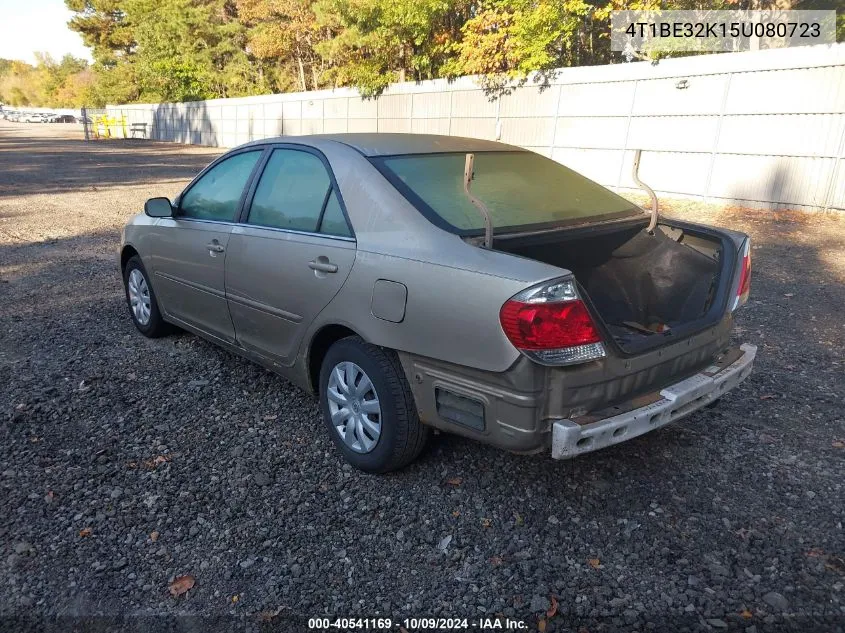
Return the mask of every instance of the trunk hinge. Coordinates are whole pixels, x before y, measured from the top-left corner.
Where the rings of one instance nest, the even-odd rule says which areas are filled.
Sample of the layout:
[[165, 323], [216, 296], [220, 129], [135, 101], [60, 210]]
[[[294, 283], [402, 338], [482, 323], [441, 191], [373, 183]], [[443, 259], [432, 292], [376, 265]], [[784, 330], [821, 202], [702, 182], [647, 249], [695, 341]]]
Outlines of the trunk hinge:
[[641, 150], [637, 149], [635, 152], [632, 176], [634, 181], [637, 185], [648, 193], [651, 199], [651, 219], [647, 229], [647, 233], [653, 233], [658, 221], [658, 199], [653, 189], [639, 179], [639, 167], [641, 154]]
[[471, 194], [471, 183], [473, 176], [474, 154], [468, 152], [466, 155], [464, 175], [463, 180], [464, 190], [471, 203], [478, 209], [483, 218], [485, 227], [484, 246], [491, 249], [493, 241], [493, 228], [489, 210], [483, 202]]

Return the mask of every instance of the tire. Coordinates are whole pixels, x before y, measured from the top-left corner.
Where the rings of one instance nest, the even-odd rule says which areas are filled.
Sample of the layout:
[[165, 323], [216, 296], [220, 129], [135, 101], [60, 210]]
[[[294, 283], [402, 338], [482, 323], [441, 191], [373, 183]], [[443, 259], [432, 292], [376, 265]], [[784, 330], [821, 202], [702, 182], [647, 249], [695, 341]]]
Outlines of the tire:
[[[385, 473], [402, 468], [416, 459], [423, 449], [430, 433], [428, 428], [420, 422], [410, 388], [395, 352], [365, 342], [359, 337], [355, 336], [342, 339], [333, 344], [323, 359], [319, 383], [319, 396], [324, 422], [331, 439], [348, 463], [361, 470], [370, 473]], [[372, 442], [372, 433], [363, 429], [363, 422], [351, 440], [345, 439], [332, 421], [332, 408], [352, 411], [356, 400], [360, 407], [355, 415], [365, 415], [370, 423], [366, 429], [374, 427], [375, 414], [364, 413], [364, 405], [372, 405], [374, 396], [379, 402], [379, 435], [371, 447], [361, 446], [368, 439]], [[340, 367], [346, 369], [339, 376], [355, 375], [356, 367], [370, 380], [373, 388], [348, 399], [350, 406], [342, 406], [337, 400], [338, 375], [332, 378], [333, 372]], [[366, 440], [355, 440], [362, 433], [367, 433]], [[333, 400], [329, 398], [330, 380], [332, 384]], [[358, 378], [358, 386], [365, 384], [363, 378]], [[355, 442], [358, 446], [357, 450], [349, 442]], [[354, 424], [351, 417], [348, 424]]]
[[[173, 331], [173, 327], [163, 320], [157, 303], [157, 299], [147, 273], [139, 256], [135, 255], [128, 260], [123, 272], [125, 295], [130, 315], [137, 329], [145, 336], [149, 338], [157, 338], [169, 334]], [[137, 315], [132, 303], [130, 283], [136, 288], [139, 272], [146, 287], [149, 305], [147, 321]]]

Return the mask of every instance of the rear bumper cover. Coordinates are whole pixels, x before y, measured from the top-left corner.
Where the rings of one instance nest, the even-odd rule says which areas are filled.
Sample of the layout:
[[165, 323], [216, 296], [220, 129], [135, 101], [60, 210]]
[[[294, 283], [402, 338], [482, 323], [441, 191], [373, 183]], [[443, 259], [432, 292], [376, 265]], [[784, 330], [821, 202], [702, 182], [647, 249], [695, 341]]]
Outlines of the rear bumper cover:
[[684, 380], [669, 386], [656, 393], [653, 401], [643, 406], [598, 419], [594, 416], [582, 421], [569, 419], [557, 420], [552, 424], [552, 458], [557, 459], [567, 459], [631, 439], [679, 419], [717, 399], [738, 385], [750, 374], [757, 349], [754, 345], [744, 344], [740, 346], [741, 355], [726, 367], [712, 366]]

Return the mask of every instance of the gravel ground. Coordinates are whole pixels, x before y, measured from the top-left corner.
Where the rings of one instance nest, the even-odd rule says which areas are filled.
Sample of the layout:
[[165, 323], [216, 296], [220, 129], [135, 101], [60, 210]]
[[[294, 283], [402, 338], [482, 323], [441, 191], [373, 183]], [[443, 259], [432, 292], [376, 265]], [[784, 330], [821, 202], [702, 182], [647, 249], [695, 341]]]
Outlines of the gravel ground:
[[[135, 331], [124, 304], [116, 260], [120, 227], [152, 195], [172, 195], [220, 150], [139, 142], [83, 143], [76, 127], [0, 124], [0, 488], [5, 509], [0, 528], [0, 629], [17, 617], [37, 627], [55, 616], [196, 615], [217, 620], [153, 619], [155, 631], [167, 622], [186, 631], [253, 627], [298, 630], [307, 616], [442, 616], [470, 618], [499, 613], [545, 631], [829, 631], [845, 629], [845, 416], [843, 409], [845, 321], [845, 219], [823, 214], [767, 213], [683, 203], [668, 204], [670, 214], [747, 231], [755, 239], [752, 301], [740, 314], [737, 338], [760, 346], [755, 373], [717, 406], [617, 447], [568, 462], [509, 454], [455, 437], [439, 434], [419, 461], [400, 473], [375, 478], [344, 467], [324, 433], [314, 400], [274, 376], [187, 333], [151, 342]], [[168, 594], [169, 583], [182, 574], [195, 577], [195, 586], [179, 598]]]

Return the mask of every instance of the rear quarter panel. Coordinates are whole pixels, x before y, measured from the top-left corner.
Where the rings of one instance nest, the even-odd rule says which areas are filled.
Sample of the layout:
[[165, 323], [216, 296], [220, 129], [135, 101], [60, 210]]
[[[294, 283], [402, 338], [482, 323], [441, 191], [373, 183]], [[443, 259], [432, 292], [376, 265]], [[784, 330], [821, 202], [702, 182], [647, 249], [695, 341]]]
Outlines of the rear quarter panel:
[[[348, 326], [369, 342], [393, 349], [497, 373], [508, 369], [520, 355], [504, 334], [499, 323], [499, 309], [509, 298], [530, 285], [568, 274], [565, 270], [547, 264], [473, 246], [432, 224], [416, 209], [357, 151], [338, 143], [314, 141], [314, 146], [324, 152], [332, 167], [358, 243], [355, 262], [342, 289], [313, 322], [305, 339], [307, 343], [325, 325], [338, 324]], [[378, 280], [397, 282], [407, 287], [407, 300], [403, 321], [396, 323], [376, 317], [372, 311], [373, 289]]]
[[[312, 324], [308, 340], [325, 325], [334, 324], [346, 325], [368, 341], [389, 348], [485, 370], [498, 372], [507, 370], [520, 354], [504, 335], [499, 322], [499, 311], [503, 303], [526, 286], [525, 282], [470, 270], [449, 267], [428, 262], [359, 250], [351, 273], [342, 289]], [[403, 321], [395, 323], [374, 316], [371, 302], [376, 281], [381, 279], [402, 283], [407, 287], [407, 300]]]

